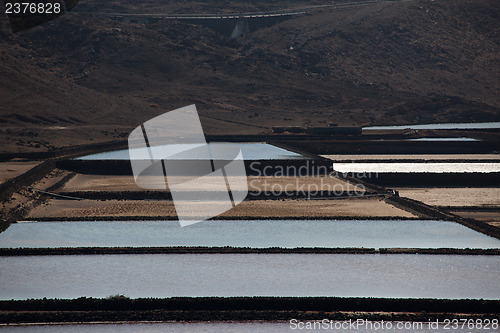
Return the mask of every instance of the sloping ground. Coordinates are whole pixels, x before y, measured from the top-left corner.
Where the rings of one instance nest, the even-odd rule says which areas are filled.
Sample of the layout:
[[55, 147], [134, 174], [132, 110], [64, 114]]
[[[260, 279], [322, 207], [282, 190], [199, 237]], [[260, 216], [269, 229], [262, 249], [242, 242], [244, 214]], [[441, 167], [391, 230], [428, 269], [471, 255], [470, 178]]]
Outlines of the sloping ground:
[[[76, 139], [83, 135], [87, 136], [86, 140], [91, 140], [94, 135], [99, 139], [105, 139], [99, 134], [92, 134], [95, 130], [87, 127], [82, 135], [79, 128], [93, 123], [94, 119], [110, 112], [117, 114], [118, 119], [120, 109], [128, 106], [115, 98], [77, 85], [61, 74], [54, 73], [31, 64], [29, 60], [25, 60], [16, 55], [18, 48], [8, 45], [0, 53], [0, 72], [2, 76], [0, 83], [0, 122], [2, 126], [0, 130], [0, 143], [3, 152], [8, 151], [14, 152], [34, 149], [38, 151], [45, 151], [55, 147], [66, 146], [72, 143], [78, 143]], [[31, 55], [23, 54], [28, 59]]]
[[[331, 123], [350, 125], [460, 121], [494, 121], [500, 118], [499, 64], [498, 9], [494, 0], [389, 2], [344, 8], [324, 8], [256, 32], [237, 40], [230, 40], [205, 27], [174, 21], [166, 21], [149, 25], [126, 24], [98, 16], [74, 12], [26, 32], [12, 34], [5, 19], [1, 18], [0, 41], [0, 114], [2, 151], [41, 151], [56, 147], [126, 138], [129, 132], [140, 123], [166, 111], [193, 103], [197, 104], [207, 134], [249, 134], [270, 132], [272, 126], [291, 125], [324, 125]], [[201, 12], [246, 10], [241, 2], [197, 6], [187, 3], [165, 3], [161, 8], [165, 12]], [[159, 9], [159, 3], [142, 4], [125, 0], [116, 9], [137, 12]], [[109, 10], [111, 5], [101, 6], [97, 1], [88, 1], [82, 10]], [[268, 6], [255, 2], [247, 10], [266, 10]], [[294, 2], [292, 6], [309, 6], [307, 2]]]
[[459, 1], [419, 1], [395, 2], [344, 9], [331, 9], [315, 15], [308, 15], [259, 32], [249, 37], [258, 47], [271, 49], [275, 53], [290, 57], [301, 63], [310, 74], [321, 76], [325, 80], [343, 80], [361, 87], [371, 87], [383, 97], [377, 90], [407, 92], [414, 96], [395, 101], [398, 97], [394, 96], [391, 107], [384, 106], [383, 101], [373, 101], [372, 107], [365, 111], [372, 121], [390, 123], [407, 122], [464, 121], [479, 121], [498, 118], [500, 84], [498, 78], [500, 74], [500, 60], [498, 56], [500, 37], [495, 17], [500, 14], [500, 10], [494, 1]]

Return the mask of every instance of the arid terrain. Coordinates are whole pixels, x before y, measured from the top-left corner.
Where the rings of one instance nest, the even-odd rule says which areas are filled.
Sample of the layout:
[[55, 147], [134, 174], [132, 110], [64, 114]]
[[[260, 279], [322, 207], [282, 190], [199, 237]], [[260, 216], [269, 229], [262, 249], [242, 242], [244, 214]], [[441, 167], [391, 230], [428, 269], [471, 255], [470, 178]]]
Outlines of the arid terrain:
[[[239, 219], [246, 217], [253, 219], [281, 219], [285, 218], [292, 219], [323, 218], [327, 216], [331, 219], [360, 218], [378, 219], [409, 218], [415, 218], [416, 216], [378, 199], [344, 199], [333, 202], [328, 200], [265, 200], [245, 201], [233, 209], [219, 216], [222, 219], [232, 218]], [[89, 200], [81, 201], [51, 200], [48, 204], [38, 207], [29, 214], [26, 218], [41, 220], [47, 219], [64, 220], [70, 219], [75, 220], [79, 219], [84, 220], [91, 219], [102, 220], [120, 218], [142, 219], [146, 217], [155, 219], [174, 220], [178, 218], [172, 201], [136, 201], [132, 200], [124, 201], [113, 200], [99, 201]], [[201, 216], [208, 207], [219, 204], [216, 202], [205, 202], [192, 205], [192, 212], [185, 216], [194, 217]]]
[[[258, 2], [180, 2], [174, 1], [141, 3], [129, 1], [106, 3], [90, 0], [82, 1], [69, 13], [35, 28], [13, 34], [5, 17], [0, 18], [0, 132], [1, 152], [47, 151], [59, 147], [125, 139], [130, 131], [144, 121], [169, 110], [196, 103], [206, 134], [244, 134], [269, 133], [273, 126], [304, 126], [397, 124], [460, 121], [498, 121], [500, 114], [498, 7], [495, 0], [395, 1], [349, 6], [322, 7], [325, 3], [304, 1]], [[185, 21], [165, 20], [147, 24], [134, 24], [114, 20], [102, 14], [113, 12], [135, 14], [180, 13], [184, 14], [237, 13], [302, 9], [307, 13], [249, 33], [238, 39], [232, 39], [203, 25]]]

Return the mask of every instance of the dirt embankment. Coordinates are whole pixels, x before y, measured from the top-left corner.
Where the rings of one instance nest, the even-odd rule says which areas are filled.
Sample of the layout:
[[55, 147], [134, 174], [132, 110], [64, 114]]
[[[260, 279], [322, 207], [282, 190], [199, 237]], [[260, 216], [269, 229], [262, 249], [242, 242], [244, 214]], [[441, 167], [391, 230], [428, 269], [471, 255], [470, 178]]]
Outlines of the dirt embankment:
[[52, 161], [46, 161], [37, 165], [26, 172], [1, 184], [0, 185], [0, 193], [1, 211], [3, 216], [0, 220], [0, 232], [6, 229], [11, 224], [26, 215], [35, 203], [23, 196], [17, 196], [18, 201], [16, 203], [12, 200], [15, 193], [25, 191], [25, 188], [36, 182], [41, 180], [53, 171], [55, 167], [55, 163]]
[[[255, 220], [270, 219], [274, 220], [285, 219], [383, 219], [415, 218], [418, 216], [376, 198], [350, 198], [338, 200], [254, 200], [244, 201], [234, 208], [217, 217], [217, 219], [250, 219]], [[52, 199], [47, 205], [37, 207], [25, 217], [30, 220], [108, 220], [170, 220], [177, 219], [174, 203], [167, 200], [155, 201], [129, 200], [125, 201], [113, 200], [100, 201], [88, 200], [77, 201]], [[216, 201], [196, 202], [189, 206], [189, 217], [198, 218], [206, 212], [207, 207], [224, 204]]]
[[319, 297], [234, 297], [230, 298], [208, 297], [193, 298], [181, 297], [162, 299], [132, 299], [117, 295], [106, 299], [82, 298], [71, 300], [50, 299], [17, 301], [0, 301], [0, 323], [63, 322], [128, 321], [216, 321], [232, 320], [236, 321], [247, 320], [289, 320], [293, 318], [301, 320], [315, 320], [326, 317], [333, 320], [346, 320], [353, 319], [422, 321], [461, 318], [496, 318], [500, 308], [500, 300], [461, 300], [415, 299], [353, 298]]
[[[248, 176], [280, 176], [278, 177], [291, 176], [297, 177], [304, 176], [323, 176], [332, 173], [332, 163], [330, 160], [322, 159], [300, 159], [284, 160], [280, 159], [268, 160], [244, 160], [245, 166]], [[57, 167], [63, 169], [83, 174], [110, 175], [133, 175], [130, 160], [86, 160], [62, 159], [57, 161]], [[200, 160], [184, 160], [179, 162], [179, 170], [184, 170], [186, 164], [196, 165]], [[221, 161], [223, 164], [228, 161]]]
[[379, 249], [371, 248], [281, 248], [277, 247], [269, 248], [252, 248], [230, 247], [97, 247], [77, 247], [73, 248], [16, 248], [14, 249], [0, 248], [0, 256], [34, 256], [57, 255], [88, 255], [150, 254], [198, 254], [202, 253], [209, 254], [244, 254], [257, 253], [274, 254], [278, 253], [313, 254], [420, 254], [451, 255], [492, 255], [496, 256], [500, 255], [500, 249], [474, 249], [430, 248], [426, 249], [418, 248], [383, 248]]

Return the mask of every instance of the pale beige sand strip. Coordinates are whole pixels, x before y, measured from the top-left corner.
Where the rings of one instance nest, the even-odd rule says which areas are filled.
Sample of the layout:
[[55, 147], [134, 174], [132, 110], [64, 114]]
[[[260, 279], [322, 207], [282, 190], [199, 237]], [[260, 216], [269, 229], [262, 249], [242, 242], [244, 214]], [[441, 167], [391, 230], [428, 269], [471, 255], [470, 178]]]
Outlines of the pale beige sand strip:
[[41, 162], [2, 162], [0, 165], [0, 183], [5, 182], [22, 174], [26, 172], [40, 163]]
[[[337, 178], [328, 176], [320, 176], [318, 177], [247, 177], [247, 183], [250, 191], [293, 191], [297, 190], [304, 191], [317, 191], [319, 190], [336, 192], [345, 191], [355, 191], [356, 187]], [[64, 185], [61, 192], [86, 191], [141, 191], [146, 190], [135, 185], [134, 176], [114, 176], [78, 174]], [[226, 190], [225, 186], [222, 188], [215, 184], [210, 184], [210, 178], [206, 178], [205, 189], [196, 188], [196, 190], [214, 191]], [[240, 184], [242, 187], [246, 184]]]
[[[393, 206], [378, 198], [362, 199], [326, 200], [262, 200], [246, 201], [222, 215], [226, 217], [252, 217], [256, 219], [288, 217], [320, 217], [324, 218], [333, 217], [403, 217], [412, 218], [417, 216]], [[98, 201], [91, 200], [75, 201], [53, 199], [47, 204], [36, 208], [29, 214], [27, 218], [41, 218], [45, 217], [62, 218], [86, 217], [97, 216], [101, 217], [132, 216], [167, 216], [176, 217], [173, 201], [120, 201], [116, 200]], [[206, 205], [217, 205], [217, 202], [202, 203], [193, 204], [192, 216], [197, 216], [204, 211]]]
[[399, 192], [400, 196], [406, 197], [423, 202], [426, 204], [434, 206], [451, 206], [455, 207], [474, 206], [483, 206], [487, 207], [496, 206], [500, 207], [500, 188], [396, 188]]

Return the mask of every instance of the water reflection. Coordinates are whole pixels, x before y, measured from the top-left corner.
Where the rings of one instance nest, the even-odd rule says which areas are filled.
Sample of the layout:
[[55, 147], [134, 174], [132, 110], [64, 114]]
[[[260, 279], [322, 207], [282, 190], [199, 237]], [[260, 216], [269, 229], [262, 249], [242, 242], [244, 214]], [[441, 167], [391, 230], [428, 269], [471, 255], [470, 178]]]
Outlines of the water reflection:
[[[286, 159], [302, 159], [305, 157], [300, 154], [265, 143], [238, 143], [244, 160], [263, 160]], [[130, 158], [128, 150], [120, 150], [117, 151], [93, 154], [77, 158], [81, 160], [129, 160]], [[174, 145], [151, 147], [152, 150], [161, 150], [163, 153], [167, 151], [166, 157], [175, 155], [183, 151], [202, 146], [197, 144], [177, 144]], [[142, 157], [142, 159], [149, 159], [150, 157], [149, 152], [145, 149], [136, 149], [136, 156]], [[224, 145], [224, 143], [210, 143], [213, 145]]]

